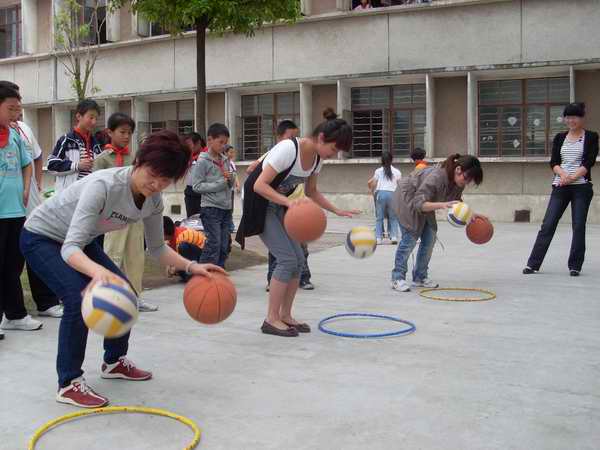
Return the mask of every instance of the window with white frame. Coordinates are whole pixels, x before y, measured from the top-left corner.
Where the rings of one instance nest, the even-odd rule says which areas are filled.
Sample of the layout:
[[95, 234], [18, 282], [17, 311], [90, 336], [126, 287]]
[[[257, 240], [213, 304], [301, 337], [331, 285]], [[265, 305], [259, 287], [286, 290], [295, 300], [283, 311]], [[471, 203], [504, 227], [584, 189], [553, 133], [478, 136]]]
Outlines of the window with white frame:
[[283, 93], [252, 95], [242, 96], [242, 113], [239, 139], [242, 150], [242, 159], [247, 160], [257, 159], [276, 144], [276, 127], [283, 120], [291, 120], [299, 125], [300, 111], [300, 101], [298, 92]]
[[21, 30], [22, 25], [21, 18], [21, 9], [20, 4], [6, 8], [0, 8], [0, 59], [17, 56], [22, 53]]
[[353, 140], [352, 156], [357, 158], [364, 157], [379, 157], [383, 151], [388, 151], [398, 157], [405, 157], [409, 155], [411, 150], [417, 147], [423, 148], [426, 124], [426, 97], [424, 84], [403, 85], [353, 88], [351, 92]]
[[502, 80], [480, 81], [478, 85], [479, 95], [478, 94], [479, 155], [492, 157], [505, 156], [509, 157], [528, 156], [547, 156], [551, 150], [552, 141], [555, 134], [564, 129], [562, 112], [570, 97], [570, 80], [567, 76], [560, 78], [542, 78], [519, 80]]

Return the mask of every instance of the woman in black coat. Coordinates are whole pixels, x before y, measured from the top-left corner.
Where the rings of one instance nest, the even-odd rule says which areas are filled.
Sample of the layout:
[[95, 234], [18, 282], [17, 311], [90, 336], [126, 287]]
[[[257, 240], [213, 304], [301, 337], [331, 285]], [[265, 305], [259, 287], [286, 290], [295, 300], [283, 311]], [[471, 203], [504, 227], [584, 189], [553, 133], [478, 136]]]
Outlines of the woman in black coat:
[[579, 276], [584, 261], [586, 224], [589, 207], [593, 196], [593, 190], [591, 180], [591, 169], [595, 163], [599, 148], [599, 138], [598, 133], [584, 129], [585, 103], [572, 103], [566, 107], [563, 114], [565, 122], [569, 130], [556, 135], [554, 139], [550, 165], [554, 174], [551, 197], [542, 224], [526, 266], [523, 270], [523, 274], [531, 274], [537, 272], [540, 268], [560, 220], [567, 206], [571, 203], [572, 227], [573, 233], [568, 266], [571, 276]]

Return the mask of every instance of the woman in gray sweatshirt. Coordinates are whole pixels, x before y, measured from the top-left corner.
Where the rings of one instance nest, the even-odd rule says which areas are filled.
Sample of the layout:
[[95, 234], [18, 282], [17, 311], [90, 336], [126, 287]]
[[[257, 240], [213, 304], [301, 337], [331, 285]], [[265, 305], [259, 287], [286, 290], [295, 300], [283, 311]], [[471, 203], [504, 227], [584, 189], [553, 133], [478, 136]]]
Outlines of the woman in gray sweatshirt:
[[403, 292], [410, 291], [410, 286], [406, 280], [406, 276], [408, 259], [420, 239], [420, 243], [412, 276], [412, 285], [416, 287], [427, 287], [436, 288], [437, 284], [428, 278], [428, 268], [437, 234], [437, 226], [435, 211], [450, 208], [461, 199], [464, 188], [471, 183], [480, 184], [483, 179], [483, 171], [477, 158], [470, 155], [452, 154], [438, 167], [430, 167], [414, 172], [408, 177], [400, 179], [392, 204], [397, 216], [402, 236], [397, 248], [394, 268], [392, 272], [392, 289]]
[[[88, 331], [81, 314], [82, 291], [98, 282], [125, 283], [125, 276], [102, 250], [95, 238], [110, 231], [121, 229], [143, 219], [148, 252], [162, 263], [194, 275], [210, 276], [209, 271], [224, 272], [220, 267], [187, 260], [165, 245], [163, 233], [163, 204], [161, 192], [172, 183], [184, 177], [189, 167], [190, 151], [173, 132], [163, 131], [149, 136], [140, 147], [133, 166], [108, 169], [96, 172], [76, 182], [38, 207], [30, 216], [21, 235], [21, 248], [27, 262], [38, 275], [64, 303], [64, 314], [60, 324], [57, 363], [59, 386], [56, 401], [86, 408], [102, 407], [108, 403], [108, 399], [94, 392], [85, 382], [82, 370]], [[151, 378], [151, 373], [137, 368], [126, 357], [129, 337], [128, 333], [122, 337], [104, 340], [104, 362], [100, 370], [103, 378], [139, 381]]]

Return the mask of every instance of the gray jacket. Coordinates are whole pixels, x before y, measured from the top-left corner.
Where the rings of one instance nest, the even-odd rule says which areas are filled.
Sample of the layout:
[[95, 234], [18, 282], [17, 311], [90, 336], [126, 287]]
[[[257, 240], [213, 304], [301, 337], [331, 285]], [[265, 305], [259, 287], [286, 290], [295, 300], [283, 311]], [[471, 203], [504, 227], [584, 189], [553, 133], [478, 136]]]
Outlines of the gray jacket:
[[425, 213], [421, 209], [424, 202], [443, 202], [461, 199], [463, 188], [450, 184], [445, 169], [440, 167], [429, 167], [415, 172], [407, 177], [403, 177], [399, 182], [393, 198], [393, 208], [401, 225], [417, 238], [421, 235], [426, 222], [430, 223], [434, 230], [438, 230], [434, 211]]
[[[201, 195], [201, 207], [213, 207], [227, 210], [232, 209], [232, 188], [234, 185], [236, 175], [233, 171], [228, 158], [224, 157], [213, 159], [208, 151], [200, 154], [195, 165], [192, 167], [191, 184], [193, 191]], [[220, 166], [221, 161], [223, 165], [223, 170], [231, 172], [231, 176], [229, 180], [225, 179], [223, 172]]]

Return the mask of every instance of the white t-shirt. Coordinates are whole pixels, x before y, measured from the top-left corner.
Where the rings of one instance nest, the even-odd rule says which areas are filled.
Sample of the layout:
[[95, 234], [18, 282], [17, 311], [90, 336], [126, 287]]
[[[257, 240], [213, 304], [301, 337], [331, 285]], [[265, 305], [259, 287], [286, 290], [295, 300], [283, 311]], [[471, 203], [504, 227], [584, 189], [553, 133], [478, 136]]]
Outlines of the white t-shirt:
[[[18, 132], [33, 160], [36, 160], [42, 156], [42, 150], [30, 127], [22, 121], [18, 121], [16, 131]], [[35, 170], [33, 169], [32, 174], [29, 199], [26, 211], [26, 215], [29, 216], [33, 209], [41, 204], [43, 200], [37, 186], [35, 175]]]
[[[263, 165], [269, 164], [278, 174], [288, 169], [294, 160], [296, 153], [296, 148], [292, 140], [284, 140], [279, 143], [269, 151], [263, 161]], [[300, 149], [293, 167], [287, 176], [278, 187], [278, 192], [285, 193], [290, 193], [300, 184], [301, 184], [313, 173], [318, 174], [322, 167], [323, 162], [322, 158], [315, 169], [316, 159], [308, 170], [302, 169]]]
[[392, 180], [388, 179], [385, 175], [384, 168], [380, 167], [381, 168], [376, 169], [374, 174], [374, 178], [377, 182], [376, 191], [395, 191], [397, 186], [398, 181], [401, 179], [401, 172], [397, 169], [391, 166], [392, 174]]

